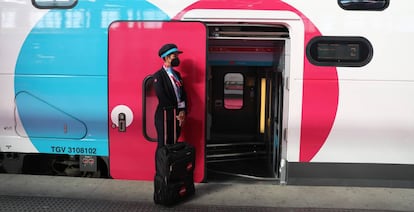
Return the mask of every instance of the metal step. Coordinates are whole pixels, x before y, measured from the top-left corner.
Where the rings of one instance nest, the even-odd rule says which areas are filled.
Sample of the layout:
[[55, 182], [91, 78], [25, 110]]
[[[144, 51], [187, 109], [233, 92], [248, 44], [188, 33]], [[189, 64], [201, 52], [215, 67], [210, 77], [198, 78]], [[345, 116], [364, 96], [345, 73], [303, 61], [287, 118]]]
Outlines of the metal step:
[[206, 162], [209, 163], [232, 161], [245, 160], [261, 158], [266, 157], [267, 153], [265, 144], [262, 142], [228, 142], [224, 143], [214, 143], [206, 145]]

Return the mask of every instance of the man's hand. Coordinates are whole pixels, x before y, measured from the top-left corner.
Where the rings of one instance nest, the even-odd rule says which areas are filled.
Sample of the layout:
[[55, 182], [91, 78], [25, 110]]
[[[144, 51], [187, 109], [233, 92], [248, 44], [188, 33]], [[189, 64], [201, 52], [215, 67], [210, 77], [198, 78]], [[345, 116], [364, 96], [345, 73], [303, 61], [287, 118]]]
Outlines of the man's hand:
[[185, 120], [185, 112], [184, 111], [180, 111], [178, 115], [176, 116], [179, 122], [179, 123], [180, 128], [183, 124]]

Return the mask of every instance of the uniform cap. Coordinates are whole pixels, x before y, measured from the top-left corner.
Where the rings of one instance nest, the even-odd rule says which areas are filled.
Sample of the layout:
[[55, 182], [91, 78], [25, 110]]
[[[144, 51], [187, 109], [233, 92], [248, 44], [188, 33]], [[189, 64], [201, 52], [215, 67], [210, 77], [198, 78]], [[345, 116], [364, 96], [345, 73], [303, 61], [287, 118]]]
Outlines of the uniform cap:
[[162, 46], [159, 51], [158, 54], [161, 58], [163, 58], [173, 53], [179, 53], [179, 54], [183, 53], [182, 51], [178, 50], [178, 47], [174, 44], [166, 44]]

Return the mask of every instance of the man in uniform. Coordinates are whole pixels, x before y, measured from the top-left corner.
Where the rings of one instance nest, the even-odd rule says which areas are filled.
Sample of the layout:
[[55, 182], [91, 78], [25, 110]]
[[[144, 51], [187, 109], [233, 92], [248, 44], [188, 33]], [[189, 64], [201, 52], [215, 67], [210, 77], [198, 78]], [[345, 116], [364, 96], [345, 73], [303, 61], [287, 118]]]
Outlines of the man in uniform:
[[[183, 83], [180, 73], [173, 68], [180, 65], [179, 54], [184, 53], [178, 50], [178, 47], [174, 44], [169, 43], [162, 46], [157, 54], [163, 59], [163, 67], [153, 75], [154, 79], [154, 86], [158, 100], [158, 105], [155, 114], [155, 123], [158, 140], [158, 144], [157, 148], [163, 146], [165, 141], [164, 136], [164, 112], [166, 109], [167, 115], [167, 129], [166, 133], [167, 137], [167, 143], [170, 144], [177, 140], [180, 134], [181, 128], [184, 122], [186, 114], [186, 94], [184, 90]], [[174, 120], [176, 120], [176, 136], [175, 139], [173, 130], [174, 126]], [[172, 111], [176, 111], [175, 115]]]

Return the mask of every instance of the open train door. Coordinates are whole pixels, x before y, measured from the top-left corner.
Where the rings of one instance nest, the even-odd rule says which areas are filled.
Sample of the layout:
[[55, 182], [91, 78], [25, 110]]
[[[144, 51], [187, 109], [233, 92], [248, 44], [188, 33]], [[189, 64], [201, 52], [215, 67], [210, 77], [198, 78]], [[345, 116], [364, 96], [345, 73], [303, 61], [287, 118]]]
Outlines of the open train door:
[[158, 102], [152, 87], [152, 79], [151, 75], [162, 67], [163, 61], [158, 55], [158, 51], [163, 44], [170, 43], [175, 43], [184, 53], [180, 55], [181, 65], [176, 68], [182, 75], [188, 99], [188, 111], [186, 123], [183, 127], [180, 139], [188, 142], [194, 145], [196, 149], [196, 168], [194, 174], [195, 182], [203, 181], [204, 175], [205, 118], [206, 99], [205, 94], [206, 70], [206, 27], [201, 22], [175, 22], [121, 21], [112, 23], [109, 28], [108, 61], [108, 89], [109, 93], [108, 108], [110, 176], [114, 178], [121, 179], [153, 180], [155, 172], [155, 165], [156, 133], [154, 123], [154, 111]]

